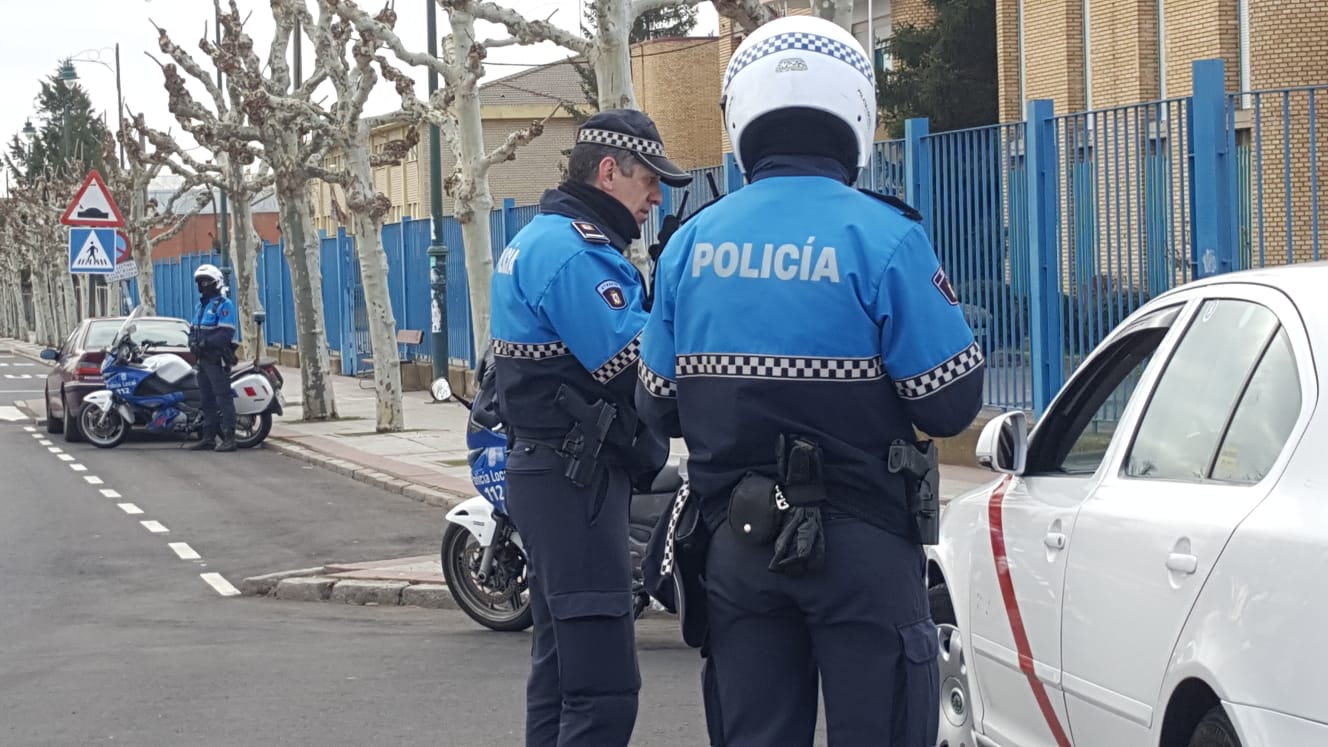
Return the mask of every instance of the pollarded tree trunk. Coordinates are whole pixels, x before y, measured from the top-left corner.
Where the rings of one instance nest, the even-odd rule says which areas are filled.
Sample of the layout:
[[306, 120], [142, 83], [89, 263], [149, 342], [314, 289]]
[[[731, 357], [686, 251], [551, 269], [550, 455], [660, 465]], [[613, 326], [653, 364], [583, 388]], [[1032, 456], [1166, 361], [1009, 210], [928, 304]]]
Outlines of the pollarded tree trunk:
[[628, 108], [638, 109], [632, 84], [629, 39], [630, 30], [633, 23], [631, 2], [621, 0], [616, 2], [600, 2], [596, 4], [598, 31], [591, 58], [596, 78], [598, 94], [598, 105], [600, 110]]
[[[330, 362], [325, 342], [321, 281], [319, 242], [314, 226], [303, 174], [291, 174], [289, 168], [277, 171], [276, 186], [284, 240], [284, 254], [291, 273], [297, 323], [297, 338], [302, 379], [304, 420], [324, 420], [337, 418], [335, 396], [329, 376]], [[282, 138], [290, 140], [288, 153], [298, 153], [298, 134], [290, 133]]]
[[347, 164], [351, 178], [346, 200], [351, 207], [356, 233], [356, 248], [360, 269], [360, 277], [367, 309], [377, 406], [376, 427], [377, 432], [395, 432], [404, 429], [404, 414], [402, 405], [400, 360], [396, 340], [396, 323], [392, 307], [388, 280], [389, 268], [382, 241], [382, 215], [391, 203], [380, 197], [374, 185], [369, 150], [370, 137], [369, 123], [361, 118], [355, 126], [357, 130], [347, 151]]
[[264, 346], [264, 341], [259, 339], [259, 329], [253, 315], [262, 308], [258, 293], [257, 270], [258, 257], [261, 250], [261, 241], [253, 222], [252, 204], [242, 190], [232, 190], [231, 194], [235, 196], [230, 217], [234, 265], [237, 291], [235, 295], [241, 326], [241, 336], [244, 341], [244, 357], [254, 356]]
[[[62, 335], [71, 330], [78, 323], [79, 319], [77, 304], [77, 295], [73, 275], [66, 271], [60, 271], [59, 280], [63, 292], [62, 305], [64, 315], [63, 324], [59, 325], [57, 334]], [[61, 270], [65, 270], [65, 266], [61, 266]]]
[[[488, 184], [485, 145], [483, 139], [481, 106], [476, 85], [461, 85], [454, 92], [462, 178], [455, 195], [455, 216], [461, 224], [465, 252], [473, 337], [477, 354], [485, 348], [490, 335], [490, 299], [493, 264], [490, 216], [493, 200]], [[454, 9], [448, 12], [452, 30], [453, 60], [464, 61], [475, 43], [474, 17], [463, 11]]]
[[131, 246], [131, 254], [136, 264], [138, 272], [137, 280], [140, 303], [144, 310], [144, 315], [153, 315], [157, 313], [155, 304], [154, 267], [151, 254], [152, 250], [149, 238], [149, 231], [145, 228], [146, 204], [146, 191], [134, 189], [130, 192], [129, 213], [126, 232]]

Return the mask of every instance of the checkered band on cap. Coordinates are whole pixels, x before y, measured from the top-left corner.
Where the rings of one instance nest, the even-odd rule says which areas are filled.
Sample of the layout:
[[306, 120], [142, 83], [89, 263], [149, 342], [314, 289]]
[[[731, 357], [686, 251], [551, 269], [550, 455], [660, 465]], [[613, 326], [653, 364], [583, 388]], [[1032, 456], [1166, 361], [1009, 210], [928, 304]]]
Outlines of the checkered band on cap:
[[645, 390], [653, 396], [663, 398], [672, 398], [677, 396], [677, 386], [676, 382], [664, 377], [650, 369], [643, 362], [638, 368], [638, 378]]
[[957, 381], [980, 366], [985, 361], [980, 347], [974, 342], [962, 351], [936, 367], [919, 375], [895, 381], [896, 391], [902, 399], [911, 400], [920, 399], [936, 392]]
[[865, 56], [858, 50], [842, 42], [823, 36], [802, 32], [791, 32], [773, 36], [758, 43], [745, 50], [732, 60], [725, 77], [724, 86], [726, 88], [738, 71], [768, 55], [790, 50], [812, 52], [830, 56], [849, 64], [861, 73], [870, 81], [875, 80], [872, 67]]
[[884, 375], [884, 367], [880, 358], [826, 358], [744, 355], [695, 354], [678, 356], [678, 378], [690, 376], [712, 376], [746, 378], [820, 380], [840, 381], [881, 379]]
[[589, 128], [579, 130], [578, 142], [592, 143], [609, 146], [652, 156], [665, 157], [664, 150], [661, 142], [627, 134], [608, 130]]
[[640, 344], [639, 337], [636, 337], [626, 346], [593, 372], [592, 375], [598, 383], [606, 385], [621, 373], [639, 360], [640, 354]]
[[533, 360], [543, 360], [563, 356], [570, 355], [572, 351], [561, 341], [556, 341], [545, 343], [517, 343], [494, 339], [494, 355], [500, 357]]

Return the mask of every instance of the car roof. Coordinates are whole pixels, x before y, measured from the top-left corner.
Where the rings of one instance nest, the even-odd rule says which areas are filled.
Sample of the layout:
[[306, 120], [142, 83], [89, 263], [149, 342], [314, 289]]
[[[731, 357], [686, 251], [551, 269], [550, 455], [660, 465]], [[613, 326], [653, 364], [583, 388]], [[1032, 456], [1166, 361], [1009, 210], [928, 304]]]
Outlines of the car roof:
[[1323, 289], [1328, 281], [1328, 259], [1244, 270], [1216, 275], [1189, 282], [1172, 289], [1169, 293], [1200, 287], [1237, 283], [1249, 283], [1270, 286], [1283, 291], [1302, 311], [1324, 308], [1325, 304]]

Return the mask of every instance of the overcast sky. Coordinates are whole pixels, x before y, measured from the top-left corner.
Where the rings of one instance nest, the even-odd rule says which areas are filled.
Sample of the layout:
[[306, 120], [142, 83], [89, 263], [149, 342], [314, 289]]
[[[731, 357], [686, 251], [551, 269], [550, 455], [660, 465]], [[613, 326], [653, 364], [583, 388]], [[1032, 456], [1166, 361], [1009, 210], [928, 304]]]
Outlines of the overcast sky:
[[[9, 40], [0, 49], [0, 100], [6, 102], [0, 115], [0, 135], [6, 145], [33, 113], [41, 81], [54, 74], [62, 57], [99, 60], [114, 68], [116, 43], [120, 44], [120, 71], [125, 104], [131, 111], [144, 113], [152, 127], [180, 130], [167, 110], [160, 69], [144, 52], [163, 60], [150, 19], [166, 29], [179, 46], [194, 51], [206, 25], [212, 37], [212, 0], [2, 0]], [[548, 43], [532, 47], [503, 47], [491, 51], [486, 66], [487, 80], [518, 72], [526, 66], [568, 57], [569, 52]], [[81, 84], [89, 91], [96, 109], [114, 118], [116, 99], [114, 72], [95, 62], [75, 62]], [[579, 0], [510, 0], [510, 5], [530, 18], [548, 18], [565, 29], [578, 29]], [[412, 48], [423, 52], [427, 44], [426, 15], [427, 0], [397, 0], [397, 31]], [[251, 13], [247, 28], [265, 60], [273, 29], [268, 0], [239, 0], [240, 11]], [[400, 103], [390, 86], [380, 83], [365, 112], [371, 115], [395, 109]], [[708, 3], [701, 5], [699, 22], [694, 35], [717, 33], [717, 15]], [[506, 36], [501, 28], [479, 23], [478, 33], [482, 38]], [[419, 82], [417, 92], [426, 92], [424, 70], [408, 68]], [[306, 44], [303, 64], [306, 74], [312, 69], [312, 50]], [[374, 13], [382, 0], [360, 0], [360, 6]], [[446, 13], [439, 9], [440, 35], [447, 33]], [[195, 88], [195, 96], [207, 100], [201, 89]]]

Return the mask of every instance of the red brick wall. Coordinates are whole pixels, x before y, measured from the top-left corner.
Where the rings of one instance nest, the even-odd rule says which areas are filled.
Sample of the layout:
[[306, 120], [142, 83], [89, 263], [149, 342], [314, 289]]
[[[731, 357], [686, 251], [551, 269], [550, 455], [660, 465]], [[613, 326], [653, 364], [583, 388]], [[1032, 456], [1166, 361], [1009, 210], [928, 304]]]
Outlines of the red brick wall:
[[[218, 215], [197, 215], [190, 219], [181, 232], [154, 247], [153, 256], [154, 260], [158, 260], [206, 251], [213, 246]], [[253, 218], [260, 237], [265, 241], [276, 241], [281, 237], [276, 213], [256, 213]], [[159, 230], [152, 232], [153, 236], [161, 234]]]

